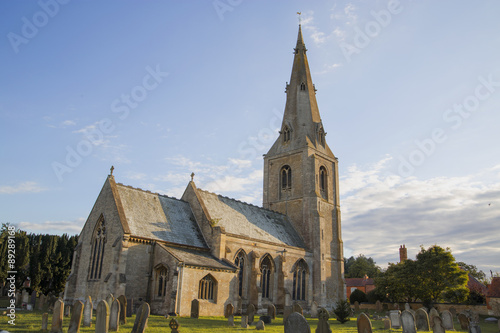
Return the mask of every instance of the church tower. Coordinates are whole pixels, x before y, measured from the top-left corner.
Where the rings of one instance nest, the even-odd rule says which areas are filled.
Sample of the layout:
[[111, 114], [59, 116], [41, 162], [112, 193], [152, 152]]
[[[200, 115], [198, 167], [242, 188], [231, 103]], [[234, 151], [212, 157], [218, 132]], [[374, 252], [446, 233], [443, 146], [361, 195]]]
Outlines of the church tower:
[[323, 127], [316, 100], [316, 90], [311, 77], [300, 24], [298, 35], [290, 81], [286, 86], [286, 104], [279, 137], [264, 157], [264, 174], [263, 207], [288, 215], [294, 226], [304, 239], [306, 246], [313, 254], [313, 266], [311, 270], [313, 289], [313, 299], [321, 306], [332, 307], [339, 298], [345, 298], [345, 290], [343, 278], [344, 269], [338, 182], [338, 162], [325, 140], [326, 133]]

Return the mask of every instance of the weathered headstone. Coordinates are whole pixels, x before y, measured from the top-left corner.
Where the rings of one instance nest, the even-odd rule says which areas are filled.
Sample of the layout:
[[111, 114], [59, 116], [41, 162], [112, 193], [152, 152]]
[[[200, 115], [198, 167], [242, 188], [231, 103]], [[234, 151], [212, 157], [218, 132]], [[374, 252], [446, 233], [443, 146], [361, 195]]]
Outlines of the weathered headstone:
[[247, 310], [248, 324], [251, 325], [253, 323], [255, 315], [256, 310], [254, 304], [250, 303], [247, 308]]
[[479, 315], [477, 312], [473, 311], [472, 310], [470, 316], [469, 329], [469, 333], [481, 333], [481, 329], [479, 323]]
[[312, 318], [317, 318], [318, 316], [318, 310], [319, 308], [317, 302], [313, 301], [310, 308], [310, 314]]
[[109, 306], [105, 300], [101, 300], [98, 304], [97, 307], [96, 312], [95, 333], [108, 333], [109, 327]]
[[452, 306], [452, 307], [449, 308], [449, 310], [451, 313], [454, 319], [457, 315], [457, 311], [456, 308]]
[[131, 299], [127, 299], [127, 303], [126, 314], [127, 317], [131, 317], [133, 314], [133, 298], [129, 298]]
[[433, 317], [437, 316], [438, 318], [439, 316], [439, 314], [436, 308], [434, 307], [430, 309], [429, 314], [429, 319], [432, 326], [433, 326]]
[[378, 313], [382, 312], [383, 308], [382, 309], [382, 305], [380, 301], [381, 300], [377, 300], [375, 304], [376, 310], [377, 314]]
[[385, 318], [383, 321], [384, 325], [384, 330], [390, 330], [392, 326], [391, 325], [391, 320], [389, 318]]
[[199, 318], [199, 300], [195, 299], [193, 299], [191, 303], [191, 315], [190, 313], [191, 318]]
[[469, 330], [469, 326], [470, 320], [468, 316], [464, 313], [463, 312], [459, 313], [457, 317], [461, 327], [461, 330]]
[[311, 333], [309, 324], [306, 320], [300, 313], [296, 312], [292, 312], [285, 321], [284, 324], [284, 332], [287, 333]]
[[38, 310], [42, 310], [45, 309], [46, 305], [46, 296], [43, 294], [42, 293], [39, 297], [38, 306]]
[[70, 305], [66, 305], [64, 309], [64, 316], [66, 317], [70, 317], [71, 313], [71, 307]]
[[327, 310], [321, 307], [318, 311], [318, 319], [319, 319], [317, 327], [315, 333], [332, 333], [330, 326], [328, 322], [329, 316], [329, 314]]
[[148, 303], [144, 302], [139, 308], [137, 312], [136, 317], [133, 328], [131, 333], [144, 333], [145, 329], [146, 329], [148, 320], [150, 313], [150, 307]]
[[123, 294], [116, 299], [119, 301], [120, 305], [120, 317], [119, 324], [121, 325], [126, 324], [126, 316], [127, 304], [127, 300], [125, 296]]
[[432, 329], [433, 333], [444, 333], [446, 332], [444, 326], [442, 325], [442, 321], [440, 317], [438, 316], [432, 316]]
[[54, 305], [51, 328], [50, 332], [53, 333], [62, 333], [63, 316], [64, 308], [64, 302], [60, 300], [57, 300]]
[[24, 306], [28, 304], [30, 299], [30, 296], [27, 290], [23, 290], [22, 293], [22, 302]]
[[357, 301], [355, 301], [354, 304], [354, 309], [357, 313], [360, 309], [359, 302]]
[[285, 322], [289, 315], [293, 312], [292, 307], [293, 306], [285, 306], [283, 314], [283, 322]]
[[83, 318], [83, 326], [86, 327], [91, 327], [92, 325], [93, 305], [92, 301], [90, 296], [87, 296], [84, 307]]
[[116, 298], [111, 305], [110, 311], [109, 324], [109, 330], [112, 331], [118, 331], [119, 329], [120, 311], [121, 313], [120, 303]]
[[393, 306], [394, 311], [395, 310], [399, 310], [400, 308], [399, 307], [399, 303], [394, 303]]
[[415, 318], [417, 330], [422, 331], [429, 331], [430, 329], [429, 318], [427, 312], [422, 308], [416, 309]]
[[84, 307], [83, 303], [81, 301], [77, 301], [73, 304], [72, 311], [72, 315], [71, 315], [69, 327], [67, 333], [79, 333], [81, 324]]
[[169, 326], [171, 329], [171, 333], [179, 333], [178, 327], [179, 329], [180, 325], [178, 322], [175, 318], [172, 318], [170, 321]]
[[357, 332], [360, 333], [372, 333], [372, 325], [370, 320], [366, 314], [365, 313], [361, 313], [358, 317], [357, 322]]
[[42, 316], [42, 332], [47, 332], [48, 328], [48, 313], [44, 313]]
[[115, 298], [114, 297], [112, 293], [111, 293], [109, 294], [108, 294], [105, 300], [109, 307], [111, 307], [111, 305]]
[[264, 322], [264, 324], [270, 324], [272, 323], [272, 319], [271, 317], [267, 315], [262, 315], [264, 316], [260, 316], [259, 319], [260, 320]]
[[265, 330], [265, 325], [263, 321], [261, 320], [259, 320], [256, 325], [256, 330]]
[[30, 296], [30, 302], [34, 310], [34, 308], [35, 308], [37, 296], [37, 292], [35, 291], [33, 291]]
[[405, 310], [410, 311], [411, 309], [411, 308], [408, 302], [406, 302], [404, 306], [405, 308]]
[[234, 315], [230, 315], [229, 317], [228, 315], [228, 326], [232, 326], [231, 327], [235, 326], [234, 321]]
[[293, 305], [292, 311], [295, 312], [296, 312], [302, 315], [303, 317], [303, 311], [302, 307], [299, 303], [295, 302]]
[[234, 313], [234, 306], [230, 303], [228, 303], [225, 307], [224, 314], [225, 318], [229, 318], [230, 315], [231, 317]]
[[400, 314], [401, 314], [399, 310], [391, 310], [389, 313], [389, 317], [391, 321], [391, 324], [392, 328], [399, 328], [401, 327], [400, 318]]
[[416, 333], [417, 330], [414, 315], [408, 310], [404, 310], [401, 314], [401, 321], [403, 332], [404, 333]]
[[453, 317], [452, 313], [448, 310], [444, 310], [441, 314], [442, 324], [446, 331], [451, 331], [455, 330], [454, 328]]
[[275, 319], [276, 317], [276, 306], [275, 308], [274, 304], [268, 304], [267, 309], [267, 315], [272, 318], [270, 319]]
[[241, 327], [244, 328], [248, 328], [248, 316], [246, 315], [242, 315], [241, 318]]

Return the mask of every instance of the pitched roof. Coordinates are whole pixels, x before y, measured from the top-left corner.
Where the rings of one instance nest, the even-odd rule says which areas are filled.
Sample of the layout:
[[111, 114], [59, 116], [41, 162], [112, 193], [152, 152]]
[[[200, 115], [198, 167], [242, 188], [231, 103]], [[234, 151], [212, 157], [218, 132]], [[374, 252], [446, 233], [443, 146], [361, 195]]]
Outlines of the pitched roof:
[[357, 287], [369, 285], [374, 285], [374, 280], [371, 278], [345, 278], [345, 282], [347, 287]]
[[487, 296], [489, 297], [500, 298], [500, 277], [493, 277], [490, 284], [488, 286], [488, 292]]
[[150, 192], [117, 183], [118, 192], [123, 206], [124, 214], [132, 236], [142, 237], [172, 243], [203, 248], [208, 248], [208, 247], [199, 229], [189, 203], [181, 200]]
[[305, 247], [304, 242], [285, 215], [233, 199], [198, 189], [198, 193], [206, 208], [210, 216], [216, 225], [224, 228], [227, 234], [231, 234], [268, 242], [301, 248]]
[[216, 259], [210, 252], [196, 250], [169, 246], [160, 244], [161, 247], [174, 256], [174, 257], [185, 265], [190, 266], [202, 267], [215, 269], [228, 270], [234, 271], [238, 268], [226, 261]]

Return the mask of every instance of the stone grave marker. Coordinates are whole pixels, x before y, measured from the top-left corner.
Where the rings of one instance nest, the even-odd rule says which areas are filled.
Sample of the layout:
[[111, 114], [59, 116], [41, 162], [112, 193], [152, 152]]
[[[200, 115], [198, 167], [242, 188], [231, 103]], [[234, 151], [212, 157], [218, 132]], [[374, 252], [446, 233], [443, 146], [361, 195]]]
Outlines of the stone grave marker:
[[453, 306], [449, 308], [449, 310], [451, 313], [454, 319], [457, 315], [457, 311], [455, 307]]
[[427, 312], [422, 308], [416, 309], [415, 318], [417, 330], [422, 331], [429, 331], [430, 329], [429, 318]]
[[408, 302], [406, 302], [404, 306], [405, 308], [405, 310], [410, 311], [411, 309], [411, 308]]
[[469, 333], [481, 333], [481, 329], [479, 325], [479, 315], [477, 312], [471, 311], [469, 326]]
[[57, 300], [54, 305], [51, 328], [50, 332], [53, 333], [62, 333], [63, 316], [64, 308], [64, 302], [60, 300]]
[[359, 303], [360, 302], [356, 301], [354, 303], [354, 310], [357, 312], [360, 310]]
[[357, 322], [357, 332], [360, 333], [372, 333], [372, 325], [370, 320], [366, 314], [365, 313], [361, 313], [358, 317]]
[[289, 315], [293, 312], [292, 307], [293, 306], [285, 306], [283, 314], [283, 322], [285, 322]]
[[392, 328], [396, 328], [397, 329], [401, 327], [400, 318], [400, 314], [402, 313], [398, 310], [391, 310], [389, 313], [389, 317], [391, 321], [391, 324]]
[[131, 317], [133, 314], [133, 298], [129, 298], [131, 299], [127, 299], [127, 301], [126, 306], [127, 304], [126, 311], [126, 315], [127, 317]]
[[148, 320], [150, 313], [150, 307], [148, 303], [144, 302], [139, 308], [137, 312], [136, 317], [133, 328], [131, 333], [144, 333], [145, 329], [146, 329]]
[[256, 330], [265, 330], [265, 325], [263, 321], [261, 320], [259, 320], [256, 325]]
[[114, 297], [112, 293], [108, 294], [108, 295], [105, 300], [109, 307], [111, 307], [111, 305], [115, 298]]
[[43, 294], [42, 293], [39, 297], [38, 308], [37, 306], [38, 310], [43, 310], [46, 306], [46, 296]]
[[272, 321], [271, 317], [267, 315], [262, 315], [264, 316], [260, 316], [259, 319], [260, 320], [264, 322], [264, 324], [271, 324], [272, 322]]
[[498, 322], [499, 333], [500, 331], [500, 320], [498, 320], [497, 324]]
[[246, 315], [242, 315], [241, 318], [241, 327], [244, 328], [248, 328], [248, 316]]
[[90, 296], [87, 296], [84, 307], [83, 318], [83, 326], [86, 327], [90, 327], [93, 325], [92, 324], [93, 304]]
[[446, 332], [444, 327], [442, 324], [442, 319], [438, 316], [433, 316], [432, 319], [432, 329], [433, 333], [444, 333]]
[[171, 333], [179, 333], [178, 327], [179, 329], [180, 325], [176, 319], [174, 318], [173, 317], [170, 321], [169, 326], [171, 330]]
[[391, 320], [389, 318], [385, 318], [383, 321], [384, 325], [384, 330], [390, 330], [392, 326], [391, 325]]
[[67, 333], [79, 333], [81, 324], [84, 307], [84, 304], [80, 301], [76, 301], [73, 306], [72, 310], [72, 314], [70, 320], [70, 322]]
[[29, 302], [30, 298], [30, 297], [29, 293], [24, 289], [22, 292], [22, 302], [25, 307]]
[[120, 320], [120, 311], [121, 313], [120, 302], [116, 299], [115, 299], [112, 304], [110, 309], [109, 324], [109, 330], [112, 331], [117, 331], [119, 330]]
[[228, 303], [225, 308], [224, 313], [225, 318], [230, 318], [228, 317], [234, 315], [234, 306], [230, 303]]
[[234, 321], [234, 315], [230, 315], [229, 317], [228, 315], [228, 326], [232, 326], [231, 327], [235, 326]]
[[470, 320], [468, 316], [463, 312], [462, 312], [457, 315], [461, 328], [461, 330], [469, 330], [469, 326]]
[[383, 308], [382, 309], [382, 305], [380, 301], [381, 300], [377, 300], [375, 304], [376, 310], [377, 314], [378, 313], [382, 312]]
[[296, 312], [302, 315], [303, 317], [303, 310], [300, 304], [296, 302], [293, 304], [292, 311], [295, 312]]
[[256, 310], [254, 304], [250, 303], [247, 308], [247, 312], [248, 324], [250, 325], [254, 322], [255, 318], [255, 314]]
[[97, 307], [96, 312], [95, 333], [108, 333], [109, 327], [109, 306], [105, 300], [101, 300], [98, 304]]
[[127, 304], [127, 300], [125, 296], [124, 295], [120, 295], [117, 300], [119, 301], [120, 305], [120, 313], [119, 324], [121, 325], [126, 324], [127, 320], [126, 319]]
[[34, 309], [36, 304], [37, 296], [37, 292], [35, 291], [33, 291], [30, 296], [30, 302], [32, 306], [32, 309]]
[[395, 310], [399, 310], [399, 303], [394, 303], [393, 306], [394, 311]]
[[442, 324], [446, 331], [447, 330], [451, 331], [455, 330], [454, 327], [453, 317], [452, 313], [448, 310], [444, 310], [441, 314]]
[[70, 305], [66, 305], [64, 309], [64, 316], [66, 317], [70, 317], [71, 313], [71, 307]]
[[318, 310], [319, 308], [317, 302], [313, 301], [310, 308], [310, 314], [312, 318], [317, 318], [318, 316]]
[[319, 319], [317, 327], [315, 333], [332, 333], [328, 320], [329, 318], [329, 313], [326, 309], [322, 308], [321, 307], [318, 311], [318, 319]]
[[276, 319], [276, 306], [275, 308], [274, 304], [268, 304], [267, 309], [267, 315], [272, 319]]
[[439, 314], [436, 308], [434, 307], [430, 309], [429, 314], [429, 319], [432, 326], [433, 326], [433, 317], [435, 316], [439, 317]]
[[43, 313], [42, 318], [42, 332], [47, 332], [48, 328], [48, 313]]
[[404, 310], [401, 314], [401, 322], [403, 330], [403, 333], [416, 333], [417, 331], [414, 315], [408, 310]]
[[285, 321], [284, 324], [284, 332], [287, 333], [311, 333], [310, 327], [304, 316], [297, 312], [292, 312]]
[[191, 303], [191, 318], [199, 318], [199, 300], [195, 299], [193, 299]]

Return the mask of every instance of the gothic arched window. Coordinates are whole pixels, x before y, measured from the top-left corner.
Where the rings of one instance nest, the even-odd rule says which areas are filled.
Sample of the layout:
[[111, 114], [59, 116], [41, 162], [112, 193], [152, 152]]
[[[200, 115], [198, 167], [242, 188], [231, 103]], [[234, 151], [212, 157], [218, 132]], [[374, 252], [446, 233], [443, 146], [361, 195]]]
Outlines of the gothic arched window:
[[161, 266], [156, 270], [157, 290], [157, 295], [160, 297], [166, 296], [167, 287], [168, 275], [168, 270], [165, 266]]
[[102, 213], [96, 224], [94, 232], [92, 241], [90, 271], [90, 280], [98, 280], [101, 278], [103, 259], [104, 255], [104, 251], [106, 240], [106, 234], [105, 221]]
[[325, 145], [325, 137], [326, 133], [325, 133], [323, 128], [321, 127], [319, 130], [318, 135], [318, 139], [320, 144], [323, 146]]
[[291, 189], [292, 185], [292, 172], [291, 168], [287, 165], [286, 165], [282, 167], [280, 173], [281, 184], [281, 188], [282, 190], [286, 190]]
[[289, 127], [287, 126], [285, 126], [282, 131], [283, 138], [283, 142], [286, 143], [290, 141], [291, 136], [291, 132]]
[[239, 282], [238, 289], [238, 295], [241, 296], [243, 295], [243, 287], [245, 268], [245, 259], [246, 255], [244, 251], [242, 249], [238, 254], [235, 260], [235, 265], [239, 268], [238, 277], [238, 284]]
[[321, 166], [319, 170], [319, 179], [320, 191], [323, 197], [326, 199], [328, 192], [328, 176], [326, 168], [323, 166]]
[[302, 82], [300, 86], [300, 90], [303, 91], [307, 90], [306, 89], [306, 87], [304, 83]]
[[213, 276], [209, 274], [207, 275], [199, 281], [199, 293], [198, 298], [201, 299], [210, 300], [214, 301], [216, 296], [217, 290], [217, 282]]
[[262, 292], [262, 298], [270, 299], [272, 295], [272, 285], [274, 268], [273, 261], [271, 256], [267, 254], [262, 260], [260, 266], [261, 276], [261, 280], [260, 284]]
[[307, 265], [303, 259], [300, 259], [295, 265], [293, 272], [293, 281], [292, 300], [299, 300], [306, 301], [306, 291], [308, 272]]

